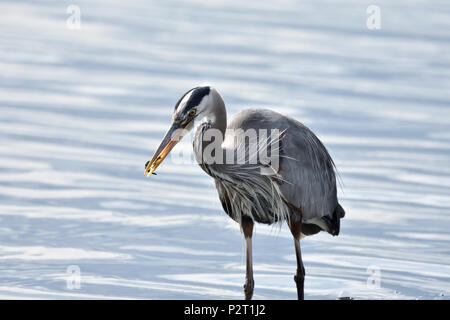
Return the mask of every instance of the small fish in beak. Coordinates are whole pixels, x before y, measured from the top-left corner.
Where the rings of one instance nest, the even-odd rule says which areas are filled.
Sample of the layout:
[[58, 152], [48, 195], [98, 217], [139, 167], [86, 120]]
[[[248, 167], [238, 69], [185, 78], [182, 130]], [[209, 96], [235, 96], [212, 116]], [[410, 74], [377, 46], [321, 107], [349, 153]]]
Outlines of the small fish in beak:
[[145, 173], [148, 177], [153, 174], [156, 169], [162, 162], [179, 141], [183, 138], [183, 127], [178, 123], [174, 122], [164, 137], [160, 145], [150, 161], [146, 162], [145, 169], [144, 175]]
[[[147, 169], [149, 162], [150, 164], [150, 160], [146, 162], [145, 167], [147, 173]], [[154, 172], [151, 174], [156, 175], [158, 174]]]

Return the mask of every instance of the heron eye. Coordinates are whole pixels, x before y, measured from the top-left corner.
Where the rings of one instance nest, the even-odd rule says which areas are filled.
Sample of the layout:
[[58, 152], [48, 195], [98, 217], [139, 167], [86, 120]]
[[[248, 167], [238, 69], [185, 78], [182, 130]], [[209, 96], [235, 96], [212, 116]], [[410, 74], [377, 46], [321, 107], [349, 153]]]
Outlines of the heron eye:
[[196, 113], [196, 109], [191, 109], [188, 114], [190, 115], [188, 116], [192, 116], [191, 117], [195, 115]]

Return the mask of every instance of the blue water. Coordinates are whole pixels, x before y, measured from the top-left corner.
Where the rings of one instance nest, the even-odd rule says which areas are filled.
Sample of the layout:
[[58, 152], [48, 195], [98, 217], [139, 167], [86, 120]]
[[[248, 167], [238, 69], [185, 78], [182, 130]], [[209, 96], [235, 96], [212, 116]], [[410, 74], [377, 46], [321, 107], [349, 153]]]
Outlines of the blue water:
[[[370, 30], [366, 27], [368, 1], [260, 1], [253, 3], [225, 1], [75, 1], [81, 11], [81, 29], [67, 29], [66, 1], [1, 1], [0, 8], [0, 298], [64, 298], [241, 299], [245, 272], [244, 242], [238, 226], [222, 210], [211, 179], [195, 164], [178, 164], [168, 158], [150, 179], [144, 178], [143, 169], [169, 125], [174, 104], [184, 92], [202, 82], [213, 84], [224, 97], [229, 115], [248, 107], [270, 108], [294, 117], [310, 127], [328, 148], [337, 165], [342, 182], [338, 195], [346, 213], [338, 238], [322, 233], [301, 241], [306, 271], [305, 291], [306, 299], [334, 299], [348, 296], [358, 299], [448, 299], [450, 292], [450, 10], [449, 1], [376, 1], [381, 10], [381, 30]], [[255, 299], [296, 299], [293, 275], [296, 267], [293, 242], [287, 228], [256, 226], [254, 240]], [[69, 289], [67, 268], [74, 265], [80, 267], [80, 289]], [[176, 147], [189, 152], [191, 142], [187, 140]]]

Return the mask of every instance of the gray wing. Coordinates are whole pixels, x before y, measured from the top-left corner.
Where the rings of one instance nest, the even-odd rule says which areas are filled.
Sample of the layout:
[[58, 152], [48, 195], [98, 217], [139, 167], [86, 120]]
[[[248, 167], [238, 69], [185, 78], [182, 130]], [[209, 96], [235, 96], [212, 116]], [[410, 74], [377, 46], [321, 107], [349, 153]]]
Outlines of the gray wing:
[[316, 224], [325, 230], [329, 229], [325, 223], [328, 218], [333, 219], [334, 212], [338, 206], [336, 191], [336, 179], [333, 161], [325, 147], [312, 131], [296, 120], [273, 111], [264, 109], [248, 109], [240, 112], [233, 117], [229, 123], [228, 128], [237, 129], [277, 129], [285, 132], [281, 140], [279, 173], [283, 180], [280, 187], [283, 197], [292, 205], [302, 210], [303, 221]]

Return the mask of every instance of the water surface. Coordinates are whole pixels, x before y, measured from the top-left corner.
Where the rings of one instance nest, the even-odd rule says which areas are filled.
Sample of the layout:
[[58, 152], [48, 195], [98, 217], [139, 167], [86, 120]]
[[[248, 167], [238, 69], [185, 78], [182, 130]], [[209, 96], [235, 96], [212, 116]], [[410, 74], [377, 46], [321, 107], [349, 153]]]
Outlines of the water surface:
[[[307, 299], [335, 299], [345, 295], [360, 299], [446, 299], [450, 294], [450, 6], [447, 1], [377, 1], [381, 9], [381, 30], [368, 30], [366, 25], [368, 1], [260, 1], [253, 3], [222, 1], [75, 1], [81, 10], [81, 30], [70, 30], [66, 25], [68, 4], [58, 1], [1, 1], [0, 6], [0, 298], [60, 298], [241, 299], [245, 270], [244, 243], [238, 226], [223, 213], [211, 179], [197, 166], [166, 161], [151, 179], [144, 179], [143, 168], [168, 126], [173, 105], [185, 91], [205, 81], [214, 85], [224, 97], [230, 115], [248, 107], [265, 107], [290, 115], [310, 127], [324, 142], [336, 162], [342, 182], [338, 195], [346, 213], [339, 238], [323, 233], [301, 241], [306, 271], [305, 293]], [[257, 226], [254, 238], [255, 299], [296, 299], [294, 276], [295, 267], [294, 245], [287, 228]], [[66, 284], [68, 266], [75, 265], [81, 269], [81, 289], [71, 291]], [[371, 285], [372, 270], [380, 271], [380, 287]], [[184, 141], [179, 150], [190, 150], [190, 141]]]

